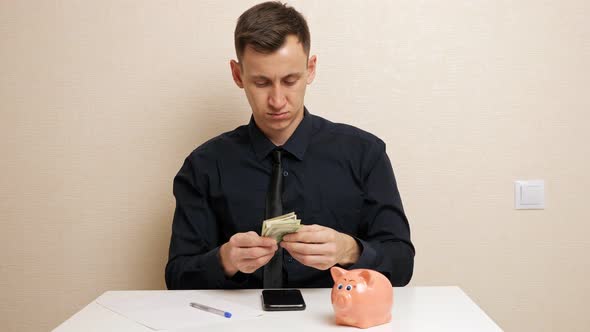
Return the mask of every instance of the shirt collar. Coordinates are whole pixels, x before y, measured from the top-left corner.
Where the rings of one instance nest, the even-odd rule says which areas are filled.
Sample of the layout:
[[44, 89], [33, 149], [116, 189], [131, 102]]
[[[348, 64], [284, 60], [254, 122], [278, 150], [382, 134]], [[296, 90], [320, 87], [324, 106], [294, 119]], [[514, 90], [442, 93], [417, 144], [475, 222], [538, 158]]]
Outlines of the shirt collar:
[[[312, 116], [304, 106], [304, 116], [301, 122], [298, 126], [295, 131], [282, 147], [286, 151], [288, 152], [299, 160], [303, 160], [304, 155], [310, 140], [312, 131]], [[271, 142], [257, 126], [252, 115], [248, 127], [248, 129], [252, 144], [257, 158], [260, 160], [264, 159], [276, 146]]]

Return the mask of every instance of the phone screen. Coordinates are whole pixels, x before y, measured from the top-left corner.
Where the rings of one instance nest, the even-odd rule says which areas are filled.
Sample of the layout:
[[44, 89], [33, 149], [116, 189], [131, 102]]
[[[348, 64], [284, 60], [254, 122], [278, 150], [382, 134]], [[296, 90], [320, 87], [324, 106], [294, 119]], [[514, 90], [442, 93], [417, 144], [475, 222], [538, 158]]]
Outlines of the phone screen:
[[279, 289], [275, 290], [262, 290], [262, 297], [263, 309], [266, 311], [277, 311], [300, 310], [304, 310], [306, 306], [300, 290], [296, 289]]

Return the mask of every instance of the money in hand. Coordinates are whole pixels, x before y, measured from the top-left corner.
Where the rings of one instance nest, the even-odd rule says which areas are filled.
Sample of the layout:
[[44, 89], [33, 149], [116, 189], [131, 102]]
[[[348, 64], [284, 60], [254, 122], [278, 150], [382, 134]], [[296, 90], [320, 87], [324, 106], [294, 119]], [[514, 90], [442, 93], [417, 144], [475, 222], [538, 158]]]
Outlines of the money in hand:
[[294, 212], [292, 212], [287, 214], [273, 218], [269, 219], [263, 221], [261, 235], [274, 238], [278, 243], [282, 240], [283, 236], [287, 234], [296, 232], [302, 227], [301, 220], [299, 220]]

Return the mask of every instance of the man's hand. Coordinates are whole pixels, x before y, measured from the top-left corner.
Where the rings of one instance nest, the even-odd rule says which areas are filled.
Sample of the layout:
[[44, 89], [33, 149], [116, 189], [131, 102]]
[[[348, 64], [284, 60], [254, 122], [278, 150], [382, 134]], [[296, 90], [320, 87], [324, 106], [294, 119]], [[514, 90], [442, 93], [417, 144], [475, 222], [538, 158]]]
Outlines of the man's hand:
[[280, 245], [291, 254], [291, 256], [302, 264], [322, 270], [326, 270], [337, 264], [344, 266], [351, 265], [357, 262], [360, 255], [360, 249], [355, 239], [346, 234], [338, 232], [330, 228], [318, 225], [304, 225], [299, 231], [284, 236]]
[[229, 241], [221, 246], [219, 252], [221, 264], [227, 277], [230, 277], [239, 271], [246, 273], [252, 273], [262, 266], [269, 262], [278, 248], [276, 241], [271, 238], [259, 236], [256, 232], [251, 231], [244, 233], [237, 233], [231, 237]]

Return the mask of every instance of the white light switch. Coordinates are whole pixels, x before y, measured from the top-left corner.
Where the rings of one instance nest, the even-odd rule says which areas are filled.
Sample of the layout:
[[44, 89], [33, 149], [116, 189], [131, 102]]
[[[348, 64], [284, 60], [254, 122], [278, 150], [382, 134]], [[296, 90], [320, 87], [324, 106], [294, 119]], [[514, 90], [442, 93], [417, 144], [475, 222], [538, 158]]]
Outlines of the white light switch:
[[545, 203], [544, 180], [530, 180], [526, 181], [515, 181], [515, 209], [545, 209]]

